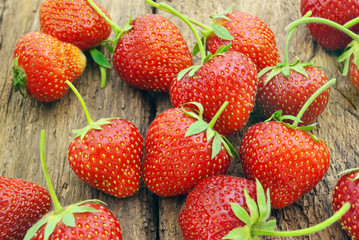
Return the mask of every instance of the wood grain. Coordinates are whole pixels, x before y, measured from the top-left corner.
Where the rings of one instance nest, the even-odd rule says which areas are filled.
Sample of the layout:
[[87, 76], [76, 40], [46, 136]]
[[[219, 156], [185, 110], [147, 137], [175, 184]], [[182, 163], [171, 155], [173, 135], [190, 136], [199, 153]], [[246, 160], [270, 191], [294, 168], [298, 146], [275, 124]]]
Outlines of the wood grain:
[[[22, 0], [12, 1], [0, 0], [0, 126], [0, 175], [21, 178], [45, 186], [40, 166], [38, 143], [41, 129], [46, 129], [46, 156], [54, 187], [61, 203], [65, 205], [90, 198], [97, 198], [104, 201], [119, 220], [122, 228], [124, 239], [175, 240], [183, 240], [177, 220], [179, 213], [185, 201], [185, 196], [166, 198], [160, 198], [152, 193], [142, 184], [139, 192], [130, 198], [120, 199], [105, 194], [83, 183], [72, 171], [67, 161], [67, 147], [73, 136], [71, 130], [86, 126], [86, 119], [79, 102], [74, 94], [70, 93], [58, 101], [46, 104], [27, 99], [12, 91], [12, 80], [11, 69], [14, 46], [21, 36], [32, 31], [39, 31], [39, 22], [38, 15], [40, 0]], [[331, 195], [339, 172], [348, 168], [359, 166], [359, 93], [338, 73], [336, 59], [340, 52], [329, 52], [322, 48], [312, 39], [306, 26], [300, 26], [291, 39], [290, 58], [293, 62], [297, 55], [303, 62], [315, 59], [329, 78], [337, 78], [337, 83], [332, 89], [328, 107], [316, 121], [317, 126], [313, 133], [323, 139], [331, 149], [331, 166], [322, 181], [310, 192], [306, 194], [295, 203], [281, 210], [273, 210], [272, 215], [277, 221], [277, 230], [292, 230], [312, 226], [332, 216]], [[120, 117], [135, 123], [144, 137], [151, 121], [159, 114], [165, 110], [172, 107], [168, 93], [158, 93], [142, 91], [129, 86], [122, 81], [112, 69], [107, 71], [108, 75], [107, 85], [104, 89], [100, 89], [100, 73], [98, 67], [90, 59], [83, 75], [75, 81], [75, 85], [84, 98], [93, 120], [103, 117]], [[232, 5], [234, 10], [245, 11], [261, 18], [273, 30], [282, 58], [287, 34], [284, 29], [286, 25], [301, 17], [298, 0], [270, 0], [266, 1], [252, 0], [225, 0], [221, 1], [169, 0], [164, 1], [186, 15], [206, 24], [210, 23], [209, 15], [223, 11]], [[167, 17], [179, 27], [190, 48], [194, 46], [195, 39], [187, 26], [176, 17], [150, 7], [142, 0], [98, 0], [110, 14], [113, 20], [121, 26], [129, 19], [131, 12], [134, 18], [146, 13], [156, 13]], [[336, 222], [326, 229], [308, 236], [292, 238], [265, 237], [265, 239], [325, 239], [344, 240], [349, 238]], [[243, 130], [229, 138], [238, 151], [244, 130], [258, 120], [251, 118]], [[228, 175], [243, 176], [240, 162], [232, 161]]]

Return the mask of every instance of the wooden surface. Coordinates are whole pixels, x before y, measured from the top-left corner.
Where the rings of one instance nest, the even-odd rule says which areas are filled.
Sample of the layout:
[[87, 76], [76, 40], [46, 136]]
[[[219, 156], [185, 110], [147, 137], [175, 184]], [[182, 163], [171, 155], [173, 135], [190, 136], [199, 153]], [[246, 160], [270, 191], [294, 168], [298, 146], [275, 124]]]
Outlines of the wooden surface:
[[[177, 220], [181, 208], [185, 201], [185, 196], [168, 198], [160, 198], [149, 192], [142, 182], [140, 191], [130, 198], [120, 199], [105, 194], [91, 187], [80, 180], [71, 169], [67, 160], [67, 147], [73, 136], [71, 130], [83, 127], [87, 124], [86, 119], [79, 102], [74, 94], [70, 92], [59, 101], [45, 104], [28, 99], [24, 100], [20, 94], [13, 93], [11, 69], [14, 46], [21, 36], [31, 31], [39, 31], [38, 13], [41, 0], [0, 0], [0, 127], [0, 175], [10, 177], [17, 177], [45, 186], [45, 181], [41, 171], [39, 155], [39, 137], [41, 128], [46, 130], [46, 153], [49, 170], [57, 195], [64, 206], [84, 199], [95, 198], [103, 200], [119, 220], [125, 240], [137, 239], [161, 240], [182, 239], [181, 233]], [[290, 56], [292, 61], [296, 55], [304, 61], [316, 59], [317, 64], [321, 66], [329, 78], [337, 77], [337, 83], [333, 88], [327, 109], [316, 121], [318, 125], [314, 133], [325, 141], [331, 149], [331, 165], [326, 175], [316, 188], [302, 197], [295, 203], [281, 210], [272, 210], [272, 216], [277, 218], [277, 230], [292, 230], [312, 226], [326, 219], [332, 215], [331, 201], [332, 191], [337, 179], [336, 174], [345, 169], [359, 166], [359, 94], [337, 70], [336, 57], [341, 53], [326, 51], [314, 42], [305, 26], [301, 26], [291, 39]], [[144, 136], [151, 121], [160, 113], [171, 106], [168, 94], [141, 91], [126, 84], [117, 76], [113, 69], [108, 72], [108, 80], [105, 89], [100, 88], [99, 69], [90, 59], [84, 73], [74, 84], [83, 96], [94, 121], [102, 117], [121, 117], [134, 123]], [[261, 18], [274, 32], [280, 53], [283, 55], [286, 33], [283, 28], [292, 21], [300, 17], [299, 0], [224, 0], [220, 1], [214, 0], [201, 1], [193, 0], [170, 0], [166, 2], [181, 12], [206, 24], [210, 23], [209, 16], [214, 13], [223, 11], [232, 5], [234, 10], [246, 11]], [[113, 20], [121, 26], [126, 22], [132, 12], [133, 17], [154, 12], [167, 17], [180, 28], [191, 49], [194, 43], [194, 38], [187, 27], [177, 18], [151, 8], [142, 0], [98, 0], [110, 14]], [[330, 227], [317, 233], [302, 237], [290, 238], [265, 237], [265, 239], [326, 239], [344, 240], [349, 238], [336, 222]], [[240, 162], [232, 161], [228, 175], [243, 176]], [[244, 130], [229, 138], [237, 150]]]

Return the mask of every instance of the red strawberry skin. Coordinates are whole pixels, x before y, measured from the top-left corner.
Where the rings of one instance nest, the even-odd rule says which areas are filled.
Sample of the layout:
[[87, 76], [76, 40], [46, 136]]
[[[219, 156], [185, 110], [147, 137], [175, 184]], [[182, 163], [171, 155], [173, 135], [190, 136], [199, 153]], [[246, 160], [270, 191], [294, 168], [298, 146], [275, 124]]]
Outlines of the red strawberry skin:
[[49, 192], [44, 188], [36, 184], [16, 178], [0, 177], [0, 239], [5, 240], [23, 239], [28, 229], [50, 210], [51, 206], [51, 200]]
[[170, 85], [173, 80], [177, 78], [177, 75], [181, 70], [193, 65], [192, 57], [187, 45], [178, 28], [171, 22], [167, 19], [159, 15], [151, 14], [146, 14], [137, 18], [131, 23], [132, 27], [119, 41], [115, 49], [113, 57], [113, 66], [120, 78], [127, 83], [135, 87], [143, 90], [160, 91], [169, 91]]
[[76, 137], [69, 146], [68, 151], [68, 158], [70, 166], [79, 177], [88, 184], [102, 191], [120, 198], [132, 195], [138, 191], [141, 177], [141, 162], [143, 151], [143, 139], [137, 127], [130, 122], [122, 119], [113, 119], [110, 124], [101, 126], [103, 130], [90, 130], [81, 141], [80, 137]]
[[313, 189], [322, 178], [328, 169], [330, 161], [330, 156], [329, 151], [325, 144], [320, 140], [317, 143], [308, 133], [301, 130], [288, 128], [285, 124], [274, 121], [258, 123], [250, 127], [244, 135], [241, 144], [239, 153], [245, 175], [250, 180], [258, 179], [266, 191], [269, 187], [272, 207], [277, 209], [282, 208], [294, 202], [307, 192]]
[[[258, 72], [266, 67], [275, 66], [280, 62], [280, 58], [273, 32], [261, 19], [253, 15], [244, 12], [236, 11], [225, 15], [232, 21], [224, 19], [217, 19], [215, 24], [222, 25], [227, 29], [234, 39], [232, 43], [231, 49], [235, 51], [241, 52], [250, 57], [257, 67]], [[217, 36], [213, 33], [207, 38], [207, 48], [213, 55], [221, 46], [228, 45], [230, 41], [222, 39]]]
[[231, 51], [217, 56], [208, 61], [201, 67], [193, 77], [185, 76], [179, 81], [173, 81], [171, 86], [170, 93], [171, 101], [174, 107], [180, 107], [182, 104], [190, 102], [198, 102], [202, 104], [204, 108], [203, 118], [208, 122], [212, 119], [225, 101], [230, 102], [218, 119], [214, 127], [219, 133], [225, 136], [230, 135], [243, 128], [249, 117], [253, 109], [255, 102], [255, 98], [257, 90], [257, 76], [255, 64], [251, 60], [242, 53]]
[[351, 208], [339, 219], [341, 226], [348, 234], [352, 239], [358, 239], [359, 235], [359, 221], [358, 217], [359, 211], [359, 180], [353, 180], [358, 175], [359, 171], [355, 170], [344, 175], [339, 178], [333, 192], [332, 203], [333, 211], [336, 212], [342, 207], [344, 203], [348, 202], [351, 204]]
[[[41, 3], [39, 15], [40, 15], [40, 31], [53, 36], [64, 42], [72, 43], [82, 50], [86, 50], [94, 47], [109, 37], [112, 31], [111, 27], [91, 6], [86, 0], [77, 0], [73, 1], [61, 0], [46, 0]], [[95, 2], [104, 14], [109, 18], [110, 17], [106, 10], [97, 3]]]
[[[328, 79], [324, 72], [315, 67], [310, 66], [304, 68], [308, 76], [308, 78], [298, 72], [291, 70], [288, 78], [284, 77], [281, 72], [273, 78], [268, 83], [264, 84], [270, 72], [259, 78], [259, 81], [256, 101], [258, 108], [264, 117], [269, 118], [274, 113], [279, 110], [282, 110], [282, 114], [296, 116], [309, 98], [323, 85], [328, 82]], [[314, 101], [308, 108], [301, 119], [304, 124], [309, 124], [324, 111], [328, 103], [330, 94], [330, 88], [328, 88], [314, 100]]]
[[[101, 205], [92, 203], [88, 203], [83, 205], [85, 205], [94, 209], [98, 210], [98, 212], [90, 213], [92, 212], [78, 213], [74, 214], [75, 219], [76, 227], [69, 227], [63, 224], [62, 222], [58, 223], [53, 233], [50, 235], [49, 240], [65, 239], [68, 240], [91, 239], [99, 239], [118, 240], [122, 240], [122, 234], [120, 225], [118, 221], [111, 211]], [[42, 226], [31, 240], [40, 240], [44, 239], [44, 230], [46, 225]]]
[[[352, 1], [324, 0], [301, 0], [301, 11], [302, 15], [306, 14], [309, 11], [313, 11], [311, 16], [316, 17], [320, 17], [328, 19], [338, 23], [342, 25], [351, 20], [359, 16], [359, 1], [356, 0]], [[311, 34], [318, 43], [324, 47], [329, 50], [345, 49], [346, 47], [352, 40], [349, 36], [332, 27], [323, 24], [313, 23], [307, 24], [309, 30]], [[359, 32], [359, 24], [358, 24], [349, 29], [358, 34]]]
[[230, 158], [223, 146], [217, 156], [211, 159], [212, 149], [211, 147], [213, 140], [207, 141], [205, 131], [188, 137], [185, 134], [189, 126], [197, 120], [186, 115], [179, 108], [173, 108], [165, 111], [156, 117], [148, 129], [145, 139], [145, 147], [146, 151], [143, 166], [143, 178], [146, 185], [150, 190], [160, 196], [171, 196], [187, 194], [192, 190], [201, 179], [215, 175], [226, 174], [230, 163]]
[[69, 88], [65, 82], [66, 80], [73, 82], [81, 75], [86, 65], [86, 57], [79, 48], [71, 44], [62, 42], [56, 38], [44, 33], [35, 32], [31, 32], [20, 38], [15, 47], [14, 55], [14, 59], [18, 58], [18, 69], [26, 74], [26, 92], [30, 97], [43, 102], [48, 102], [57, 100], [65, 95]]
[[353, 86], [353, 87], [359, 91], [359, 71], [358, 67], [355, 63], [354, 60], [354, 56], [351, 56], [349, 66], [348, 78], [350, 82]]
[[235, 216], [231, 208], [230, 203], [236, 203], [243, 207], [248, 213], [248, 209], [245, 200], [244, 193], [244, 189], [247, 189], [250, 197], [256, 200], [256, 187], [254, 183], [246, 179], [236, 177], [220, 175], [212, 177], [202, 180], [188, 196], [185, 205], [180, 213], [179, 219], [179, 223], [184, 240], [205, 240], [209, 239], [214, 240], [221, 239], [233, 229], [235, 228], [244, 226], [244, 223]]

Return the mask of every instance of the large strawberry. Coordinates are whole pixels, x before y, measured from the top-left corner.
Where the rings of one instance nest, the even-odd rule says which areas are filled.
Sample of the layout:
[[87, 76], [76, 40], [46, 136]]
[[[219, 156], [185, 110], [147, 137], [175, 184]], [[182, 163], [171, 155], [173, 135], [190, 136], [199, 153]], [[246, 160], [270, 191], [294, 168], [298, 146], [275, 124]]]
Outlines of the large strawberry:
[[[225, 174], [230, 164], [230, 156], [228, 152], [227, 142], [216, 132], [212, 130], [215, 119], [208, 124], [202, 120], [203, 107], [200, 104], [194, 103], [199, 109], [198, 113], [186, 108], [174, 108], [166, 110], [154, 119], [147, 132], [145, 139], [145, 155], [143, 165], [143, 178], [146, 185], [149, 189], [158, 195], [163, 196], [172, 196], [186, 194], [193, 189], [200, 180], [215, 175]], [[224, 103], [220, 111], [223, 110]]]
[[271, 210], [269, 189], [265, 192], [258, 179], [255, 184], [249, 180], [237, 177], [219, 175], [202, 180], [188, 196], [185, 205], [180, 213], [179, 222], [184, 240], [218, 240], [222, 239], [241, 240], [261, 240], [261, 235], [276, 236], [298, 236], [307, 235], [325, 228], [329, 226], [340, 218], [350, 207], [349, 203], [345, 203], [341, 209], [331, 217], [323, 222], [311, 227], [303, 229], [291, 231], [275, 231], [276, 219], [269, 220]]
[[[116, 36], [113, 42], [116, 46], [113, 55], [113, 65], [115, 70], [122, 80], [131, 85], [142, 90], [161, 91], [169, 91], [170, 85], [173, 80], [177, 78], [177, 74], [182, 70], [192, 65], [192, 57], [186, 42], [183, 38], [177, 26], [166, 18], [156, 14], [145, 14], [129, 22], [122, 28], [117, 25], [107, 18], [106, 21], [111, 24]], [[94, 5], [93, 0], [87, 0], [93, 7]], [[100, 9], [96, 9], [97, 12], [101, 13]]]
[[178, 107], [187, 102], [193, 101], [201, 103], [204, 108], [204, 119], [208, 121], [213, 118], [224, 101], [228, 101], [229, 105], [220, 116], [218, 120], [218, 124], [214, 126], [215, 130], [224, 135], [227, 136], [243, 128], [249, 117], [253, 109], [257, 90], [257, 79], [256, 68], [253, 62], [243, 54], [238, 52], [231, 51], [216, 56], [204, 63], [198, 71], [192, 77], [188, 74], [178, 81], [173, 81], [171, 86], [170, 93], [171, 101], [174, 107]]
[[65, 82], [67, 80], [71, 82], [75, 81], [82, 73], [86, 65], [86, 57], [79, 48], [69, 43], [65, 43], [60, 41], [56, 38], [44, 33], [35, 32], [31, 32], [20, 38], [15, 47], [14, 56], [14, 65], [12, 69], [14, 77], [14, 91], [20, 90], [22, 94], [27, 93], [30, 97], [43, 102], [48, 102], [56, 100], [60, 98], [66, 94], [69, 88]]
[[279, 54], [276, 43], [275, 38], [273, 33], [266, 23], [263, 22], [259, 17], [240, 11], [233, 11], [235, 12], [228, 13], [223, 16], [220, 15], [214, 18], [214, 27], [220, 26], [226, 28], [233, 38], [233, 40], [224, 39], [217, 35], [216, 32], [212, 32], [207, 38], [207, 49], [213, 54], [222, 46], [228, 45], [229, 42], [233, 43], [231, 49], [245, 54], [252, 59], [252, 61], [256, 64], [258, 71], [262, 70], [263, 68], [276, 65], [280, 60]]
[[[323, 0], [301, 0], [301, 7], [300, 9], [303, 16], [309, 11], [311, 11], [314, 17], [319, 17], [331, 20], [341, 25], [345, 24], [355, 18], [359, 16], [359, 1], [355, 0], [351, 1]], [[311, 34], [318, 43], [327, 49], [330, 50], [344, 49], [351, 42], [351, 38], [345, 34], [334, 28], [330, 26], [324, 24], [318, 23], [308, 23], [307, 25], [309, 30]], [[348, 23], [347, 27], [351, 26], [352, 31], [358, 34], [359, 32], [359, 24], [353, 25]]]
[[[298, 58], [293, 64], [289, 64], [288, 50], [289, 41], [296, 28], [292, 28], [287, 37], [283, 63], [278, 63], [277, 66], [264, 68], [258, 75], [259, 79], [256, 103], [259, 110], [265, 118], [269, 118], [274, 112], [281, 110], [283, 115], [289, 115], [296, 116], [309, 98], [322, 86], [328, 82], [328, 79], [324, 72], [316, 66], [315, 67], [313, 62], [301, 63]], [[306, 110], [301, 119], [304, 124], [309, 124], [318, 116], [323, 112], [329, 101], [330, 89], [329, 87], [327, 90], [317, 97], [314, 101]]]
[[45, 131], [41, 131], [40, 146], [40, 152], [42, 168], [55, 209], [46, 215], [28, 230], [25, 236], [24, 240], [50, 240], [67, 239], [71, 240], [84, 239], [99, 239], [122, 240], [122, 234], [120, 225], [118, 221], [111, 211], [105, 207], [99, 204], [101, 202], [97, 200], [89, 200], [80, 202], [64, 207], [62, 207], [56, 195], [51, 182], [46, 164], [44, 147], [45, 143]]
[[23, 179], [4, 177], [0, 176], [0, 239], [5, 240], [23, 239], [28, 229], [40, 219], [45, 214], [51, 209], [51, 201], [49, 192], [44, 188], [34, 183], [22, 180]]
[[336, 212], [342, 207], [345, 202], [349, 202], [351, 207], [350, 207], [349, 211], [344, 214], [339, 220], [341, 226], [349, 235], [353, 240], [358, 239], [359, 235], [359, 221], [358, 217], [359, 209], [359, 169], [352, 169], [345, 171], [343, 175], [339, 178], [335, 187], [333, 193], [332, 201], [333, 211]]
[[[56, 37], [62, 41], [71, 43], [83, 50], [91, 49], [109, 37], [112, 30], [110, 25], [96, 12], [86, 0], [77, 0], [73, 1], [61, 0], [46, 0], [41, 3], [39, 12], [40, 18], [40, 31]], [[97, 3], [95, 3], [108, 18], [110, 18], [109, 14]]]
[[71, 83], [67, 82], [76, 94], [83, 106], [89, 125], [85, 128], [73, 131], [77, 134], [75, 138], [70, 144], [68, 148], [68, 158], [70, 166], [81, 179], [88, 184], [116, 197], [126, 197], [132, 195], [138, 191], [141, 178], [141, 162], [143, 150], [143, 139], [137, 127], [127, 120], [116, 118], [101, 119], [94, 123], [90, 117], [87, 109], [80, 95]]

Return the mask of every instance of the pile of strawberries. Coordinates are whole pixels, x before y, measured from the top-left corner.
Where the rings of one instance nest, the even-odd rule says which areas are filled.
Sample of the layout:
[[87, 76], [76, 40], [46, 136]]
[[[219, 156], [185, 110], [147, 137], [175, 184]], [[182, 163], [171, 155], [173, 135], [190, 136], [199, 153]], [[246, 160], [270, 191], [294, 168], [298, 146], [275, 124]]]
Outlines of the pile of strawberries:
[[[166, 18], [155, 14], [146, 14], [132, 20], [123, 27], [116, 25], [105, 10], [92, 0], [45, 0], [40, 7], [40, 31], [26, 34], [16, 44], [14, 55], [14, 90], [39, 101], [48, 102], [60, 99], [71, 89], [82, 103], [89, 125], [74, 131], [76, 135], [68, 148], [68, 161], [77, 176], [93, 187], [119, 198], [131, 196], [137, 192], [141, 181], [154, 193], [162, 197], [188, 195], [186, 203], [180, 214], [179, 223], [184, 239], [260, 239], [259, 235], [275, 235], [275, 219], [269, 220], [271, 207], [279, 209], [290, 205], [316, 186], [328, 170], [330, 163], [330, 150], [320, 138], [311, 134], [314, 124], [310, 125], [324, 110], [329, 100], [330, 87], [336, 80], [331, 80], [313, 63], [303, 63], [299, 60], [289, 64], [287, 44], [283, 63], [281, 62], [273, 32], [260, 18], [240, 11], [231, 11], [213, 16], [213, 23], [207, 26], [185, 16], [166, 4], [146, 0], [147, 4], [177, 16], [190, 26], [197, 40], [195, 48], [191, 53], [179, 29]], [[32, 183], [17, 179], [0, 177], [0, 239], [72, 239], [89, 238], [122, 239], [120, 224], [110, 211], [97, 201], [86, 201], [62, 208], [54, 194], [42, 156], [42, 161], [49, 191]], [[144, 139], [135, 125], [125, 119], [109, 118], [93, 121], [89, 114], [84, 100], [73, 84], [85, 69], [87, 61], [83, 51], [88, 51], [101, 68], [110, 68], [109, 62], [96, 47], [101, 45], [110, 50], [113, 68], [123, 81], [141, 90], [169, 92], [173, 107], [159, 114], [150, 125]], [[344, 71], [354, 86], [359, 89], [359, 23], [359, 3], [352, 1], [335, 6], [336, 1], [318, 1], [301, 0], [302, 19], [288, 26], [288, 40], [300, 24], [307, 23], [314, 38], [328, 50], [348, 48], [338, 60], [345, 63]], [[348, 172], [338, 183], [333, 196], [334, 219], [339, 219], [343, 227], [354, 240], [359, 234], [358, 210], [359, 170], [355, 169]], [[250, 126], [242, 138], [239, 151], [233, 147], [227, 137], [243, 129], [255, 108], [265, 120]], [[225, 175], [232, 159], [240, 161], [246, 178]], [[340, 18], [330, 19], [338, 10], [342, 9]], [[192, 59], [195, 54], [201, 54], [198, 64]], [[297, 235], [309, 234], [312, 230], [302, 230]], [[52, 199], [55, 210], [49, 214]], [[326, 22], [320, 19], [329, 19], [336, 23]], [[111, 31], [116, 36], [110, 39]], [[332, 33], [325, 36], [322, 31]]]

